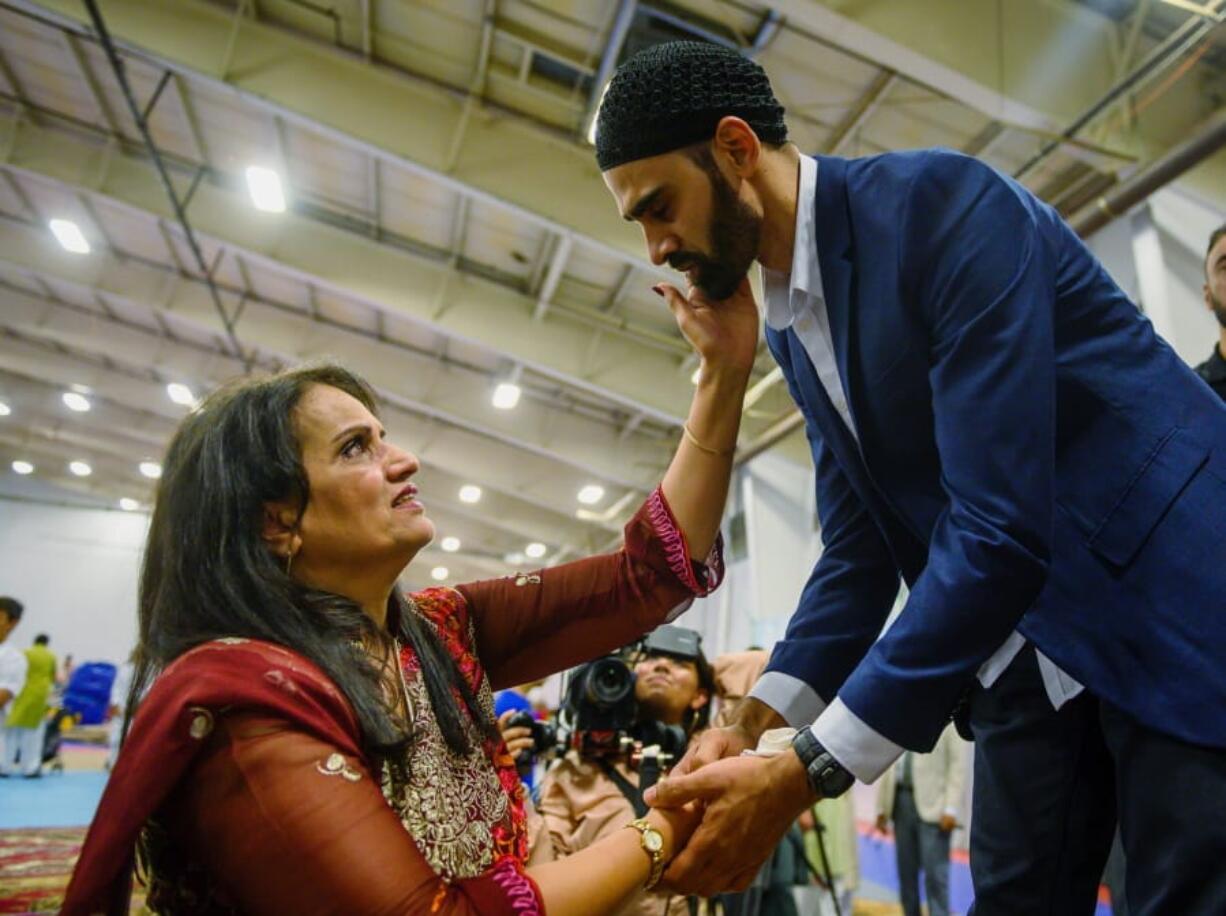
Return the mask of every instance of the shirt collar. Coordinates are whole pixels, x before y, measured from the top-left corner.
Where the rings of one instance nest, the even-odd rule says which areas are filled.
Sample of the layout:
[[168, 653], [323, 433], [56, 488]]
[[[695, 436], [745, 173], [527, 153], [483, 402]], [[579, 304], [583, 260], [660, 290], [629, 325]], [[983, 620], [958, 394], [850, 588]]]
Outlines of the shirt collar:
[[761, 272], [766, 302], [766, 322], [773, 329], [782, 330], [790, 326], [795, 318], [795, 310], [793, 304], [794, 293], [822, 298], [820, 267], [815, 241], [815, 213], [816, 183], [818, 164], [814, 158], [802, 155], [800, 159], [792, 265], [789, 274], [762, 268]]

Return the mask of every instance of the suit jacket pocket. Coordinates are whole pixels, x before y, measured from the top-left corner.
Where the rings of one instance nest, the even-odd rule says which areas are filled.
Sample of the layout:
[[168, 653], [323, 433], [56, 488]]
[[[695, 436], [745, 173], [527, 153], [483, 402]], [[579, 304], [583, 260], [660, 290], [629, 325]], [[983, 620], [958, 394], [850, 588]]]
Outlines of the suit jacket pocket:
[[1132, 561], [1164, 515], [1208, 458], [1209, 450], [1205, 445], [1197, 441], [1184, 429], [1174, 428], [1159, 440], [1136, 471], [1101, 521], [1090, 533], [1086, 542], [1090, 549], [1117, 567], [1124, 567]]

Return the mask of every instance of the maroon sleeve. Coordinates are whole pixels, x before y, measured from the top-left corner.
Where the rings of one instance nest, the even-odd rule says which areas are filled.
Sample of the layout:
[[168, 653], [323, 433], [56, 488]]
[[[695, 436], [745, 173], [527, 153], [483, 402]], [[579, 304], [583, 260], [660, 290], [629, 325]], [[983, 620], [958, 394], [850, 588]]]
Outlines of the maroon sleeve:
[[544, 913], [537, 887], [512, 860], [477, 878], [446, 884], [425, 860], [360, 759], [339, 754], [332, 745], [297, 730], [282, 720], [239, 715], [222, 719], [211, 748], [195, 770], [176, 820], [197, 861], [202, 862], [222, 893], [239, 911], [260, 914], [465, 914], [526, 916]]
[[458, 586], [473, 618], [479, 657], [495, 689], [522, 683], [562, 670], [625, 645], [684, 610], [695, 596], [704, 596], [715, 589], [722, 578], [722, 542], [718, 538], [706, 563], [695, 562], [660, 488], [656, 489], [626, 526], [624, 546], [619, 551], [529, 573]]

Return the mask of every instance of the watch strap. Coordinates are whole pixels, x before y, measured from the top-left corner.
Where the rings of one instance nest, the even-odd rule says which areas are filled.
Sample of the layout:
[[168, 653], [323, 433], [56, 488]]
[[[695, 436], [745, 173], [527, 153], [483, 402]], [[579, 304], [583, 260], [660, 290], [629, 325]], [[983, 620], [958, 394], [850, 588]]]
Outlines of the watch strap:
[[[644, 889], [651, 890], [658, 884], [663, 875], [665, 864], [663, 849], [663, 837], [659, 830], [648, 823], [645, 817], [637, 818], [625, 826], [639, 831], [641, 848], [648, 856], [651, 862], [649, 876], [644, 885]], [[650, 832], [661, 839], [660, 848], [652, 849], [648, 843], [648, 836]]]

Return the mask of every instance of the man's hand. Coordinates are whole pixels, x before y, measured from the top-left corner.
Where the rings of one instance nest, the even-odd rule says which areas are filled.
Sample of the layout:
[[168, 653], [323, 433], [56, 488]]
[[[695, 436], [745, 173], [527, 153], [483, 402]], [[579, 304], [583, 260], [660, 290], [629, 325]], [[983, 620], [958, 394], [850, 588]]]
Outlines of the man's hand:
[[739, 756], [744, 750], [756, 747], [756, 738], [751, 736], [740, 725], [734, 724], [729, 726], [708, 729], [697, 736], [690, 744], [685, 754], [669, 773], [670, 777], [684, 776], [721, 759]]
[[747, 697], [738, 704], [735, 716], [727, 726], [709, 729], [699, 735], [689, 746], [686, 753], [670, 773], [673, 777], [686, 775], [720, 759], [738, 756], [744, 751], [756, 747], [759, 738], [767, 729], [785, 726], [786, 722], [770, 707], [755, 698]]
[[944, 833], [950, 833], [958, 826], [956, 818], [950, 814], [946, 813], [941, 815], [938, 824], [939, 830]]
[[645, 800], [655, 808], [674, 808], [697, 800], [706, 804], [702, 822], [686, 846], [674, 859], [665, 874], [664, 882], [681, 893], [708, 896], [725, 891], [742, 891], [750, 885], [762, 864], [772, 853], [799, 813], [816, 802], [817, 796], [808, 783], [804, 767], [794, 752], [788, 751], [774, 757], [739, 757], [717, 760], [683, 776], [668, 776], [646, 793]]

